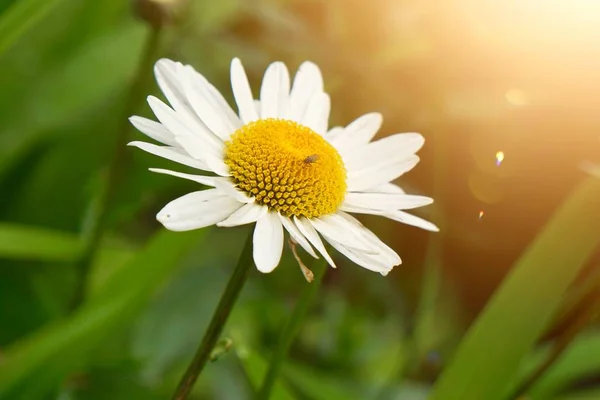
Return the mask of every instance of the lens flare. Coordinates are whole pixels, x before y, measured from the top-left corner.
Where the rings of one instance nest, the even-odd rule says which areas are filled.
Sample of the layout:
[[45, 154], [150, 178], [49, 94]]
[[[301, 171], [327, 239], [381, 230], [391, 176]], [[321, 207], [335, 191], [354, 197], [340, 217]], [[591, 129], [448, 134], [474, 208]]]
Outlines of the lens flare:
[[496, 166], [500, 166], [503, 161], [505, 157], [505, 155], [503, 151], [498, 151], [496, 154]]

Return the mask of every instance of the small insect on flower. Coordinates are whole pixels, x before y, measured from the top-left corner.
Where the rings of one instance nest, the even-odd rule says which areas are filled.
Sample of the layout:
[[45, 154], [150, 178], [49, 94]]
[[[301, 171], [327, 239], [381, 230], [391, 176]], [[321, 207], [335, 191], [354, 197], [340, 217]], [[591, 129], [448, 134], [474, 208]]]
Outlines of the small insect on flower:
[[303, 160], [303, 163], [308, 164], [314, 163], [320, 159], [318, 158], [320, 158], [318, 154], [314, 154], [310, 155]]

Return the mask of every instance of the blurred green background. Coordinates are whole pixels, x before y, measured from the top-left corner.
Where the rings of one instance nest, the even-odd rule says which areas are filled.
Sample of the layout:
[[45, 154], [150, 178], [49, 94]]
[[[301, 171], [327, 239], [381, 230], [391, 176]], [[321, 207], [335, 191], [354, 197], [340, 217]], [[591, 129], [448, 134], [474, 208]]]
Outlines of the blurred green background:
[[[591, 0], [486, 2], [471, 0], [309, 0], [190, 0], [183, 15], [163, 30], [153, 58], [167, 57], [193, 65], [230, 99], [229, 64], [233, 56], [241, 57], [256, 92], [265, 67], [274, 60], [284, 60], [293, 72], [304, 59], [319, 64], [332, 100], [332, 125], [344, 125], [365, 112], [380, 111], [385, 119], [378, 138], [397, 132], [421, 132], [427, 140], [418, 167], [398, 182], [407, 192], [435, 197], [436, 203], [417, 212], [443, 229], [438, 235], [370, 216], [361, 219], [400, 254], [404, 263], [385, 278], [365, 270], [336, 255], [340, 268], [328, 271], [318, 297], [295, 342], [273, 399], [379, 399], [418, 400], [428, 398], [434, 381], [451, 362], [462, 338], [504, 277], [545, 228], [556, 211], [586, 177], [577, 167], [582, 160], [600, 161], [600, 3]], [[106, 220], [106, 231], [87, 280], [87, 300], [74, 312], [69, 305], [79, 286], [77, 262], [93, 206], [126, 115], [128, 97], [150, 29], [124, 0], [3, 0], [0, 7], [0, 399], [168, 399], [193, 353], [243, 245], [249, 227], [174, 234], [164, 231], [153, 217], [166, 202], [196, 188], [193, 183], [147, 172], [148, 167], [174, 168], [169, 162], [127, 147]], [[537, 261], [522, 262], [540, 271], [528, 284], [533, 296], [514, 298], [508, 315], [538, 303], [553, 319], [536, 322], [538, 344], [518, 360], [525, 372], [555, 343], [571, 343], [561, 362], [535, 385], [531, 399], [600, 399], [600, 340], [595, 312], [589, 312], [599, 288], [600, 257], [596, 240], [578, 250], [577, 244], [600, 228], [600, 196], [570, 218], [571, 228], [552, 230], [555, 239], [544, 254], [580, 276], [566, 293], [543, 291], [545, 279], [561, 275]], [[273, 274], [252, 273], [223, 335], [234, 342], [229, 352], [207, 367], [194, 392], [195, 399], [245, 399], [260, 381], [278, 334], [306, 282], [288, 252]], [[137, 101], [136, 114], [151, 116], [142, 98], [159, 90], [149, 79]], [[495, 318], [500, 337], [520, 334], [506, 324]], [[488, 400], [489, 396], [472, 394], [462, 400]], [[143, 138], [130, 128], [127, 139]], [[489, 341], [483, 348], [496, 349], [497, 342]], [[461, 399], [439, 393], [437, 399]], [[498, 151], [505, 154], [498, 166]]]

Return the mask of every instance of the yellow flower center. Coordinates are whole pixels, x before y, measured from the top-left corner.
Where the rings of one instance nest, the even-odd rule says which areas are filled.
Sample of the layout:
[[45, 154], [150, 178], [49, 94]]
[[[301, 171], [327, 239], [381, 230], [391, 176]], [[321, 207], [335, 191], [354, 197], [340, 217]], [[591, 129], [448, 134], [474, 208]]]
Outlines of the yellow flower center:
[[266, 205], [287, 216], [301, 216], [312, 218], [336, 212], [344, 198], [346, 190], [346, 171], [342, 160], [336, 149], [318, 134], [309, 128], [292, 121], [277, 119], [264, 119], [247, 124], [233, 133], [225, 148], [225, 162], [229, 167], [232, 178], [239, 188], [255, 198], [258, 203]]

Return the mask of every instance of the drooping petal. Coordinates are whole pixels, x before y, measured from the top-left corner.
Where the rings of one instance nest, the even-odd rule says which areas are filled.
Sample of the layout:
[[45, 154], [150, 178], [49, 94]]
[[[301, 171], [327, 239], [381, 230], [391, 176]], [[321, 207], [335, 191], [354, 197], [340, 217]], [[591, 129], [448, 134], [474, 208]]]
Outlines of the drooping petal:
[[238, 107], [240, 118], [244, 124], [260, 119], [254, 105], [253, 97], [249, 83], [244, 69], [241, 62], [238, 58], [233, 58], [231, 65], [231, 81], [233, 94]]
[[321, 235], [335, 238], [336, 241], [343, 244], [347, 247], [355, 249], [364, 252], [369, 252], [373, 251], [371, 246], [368, 245], [360, 234], [356, 227], [343, 218], [335, 214], [309, 219], [310, 222]]
[[260, 272], [267, 273], [272, 272], [279, 263], [282, 255], [283, 247], [283, 227], [277, 213], [271, 212], [267, 212], [262, 218], [257, 220], [253, 236], [253, 256], [256, 267]]
[[172, 201], [165, 206], [157, 215], [157, 220], [161, 223], [168, 229], [174, 231], [184, 231], [197, 229], [212, 225], [225, 219], [243, 205], [220, 191], [216, 189], [209, 189], [190, 193]]
[[[354, 229], [368, 242], [376, 249], [375, 253], [378, 253], [385, 258], [390, 265], [396, 266], [401, 264], [402, 262], [398, 254], [390, 247], [382, 241], [371, 231], [367, 228], [359, 221], [351, 215], [339, 210], [336, 214], [342, 218], [343, 218], [353, 225]], [[370, 254], [374, 254], [371, 250]]]
[[161, 174], [169, 175], [197, 182], [201, 184], [214, 187], [214, 182], [216, 178], [215, 177], [211, 177], [199, 175], [189, 174], [163, 169], [153, 168], [149, 168], [150, 171]]
[[315, 258], [319, 258], [308, 241], [293, 222], [291, 221], [289, 217], [279, 215], [281, 221], [284, 227], [289, 233], [293, 240], [297, 243], [308, 253]]
[[268, 207], [264, 205], [260, 205], [255, 203], [247, 203], [232, 214], [226, 219], [216, 224], [221, 227], [230, 227], [242, 225], [251, 223], [255, 222], [263, 217], [268, 211]]
[[339, 252], [355, 263], [369, 270], [381, 273], [382, 275], [386, 275], [394, 267], [385, 261], [381, 256], [377, 256], [357, 251], [347, 247], [330, 237], [325, 237], [328, 242]]
[[309, 103], [314, 94], [323, 91], [323, 79], [320, 70], [317, 65], [308, 61], [301, 64], [295, 76], [290, 95], [290, 102], [287, 115], [287, 119], [301, 123], [304, 118]]
[[133, 116], [129, 118], [129, 120], [135, 128], [150, 138], [167, 145], [176, 147], [180, 147], [179, 143], [175, 139], [174, 135], [166, 128], [162, 124], [149, 119], [137, 116]]
[[289, 73], [285, 65], [281, 62], [276, 62], [269, 65], [264, 76], [261, 88], [260, 96], [261, 112], [261, 118], [285, 118], [289, 104], [290, 82]]
[[209, 170], [205, 163], [199, 160], [192, 158], [188, 154], [184, 154], [183, 150], [176, 148], [165, 146], [160, 146], [145, 142], [135, 141], [128, 143], [128, 146], [133, 146], [152, 154], [188, 166], [202, 170]]
[[333, 268], [337, 268], [335, 264], [328, 253], [319, 236], [317, 232], [310, 222], [304, 217], [299, 218], [294, 215], [294, 222], [297, 227], [304, 237], [306, 237], [309, 241]]
[[421, 218], [405, 212], [403, 211], [398, 210], [394, 211], [391, 211], [380, 214], [378, 214], [385, 217], [405, 224], [410, 225], [434, 232], [438, 232], [439, 228], [434, 224]]

